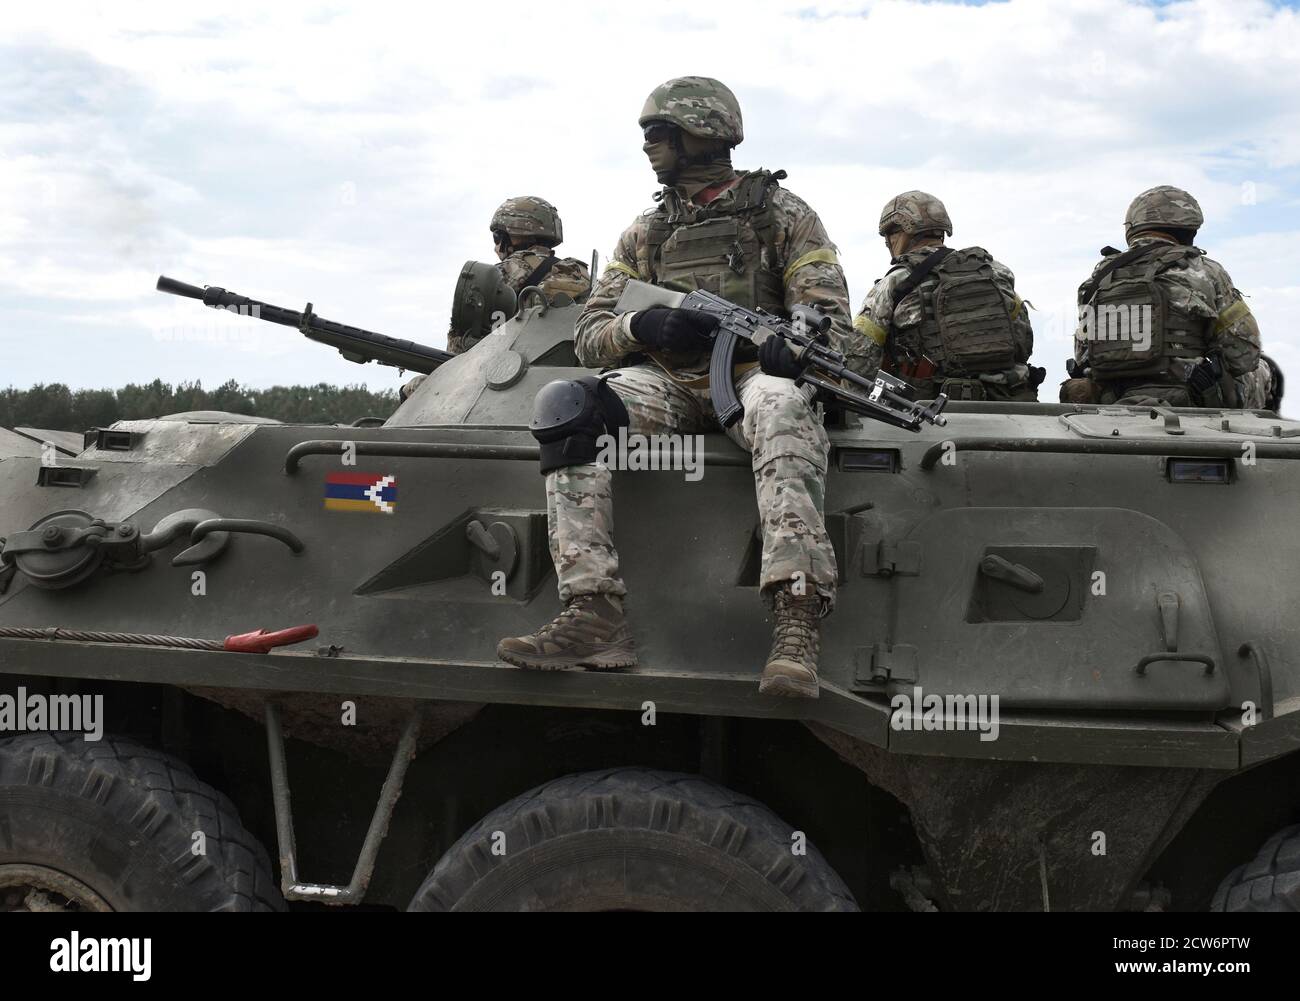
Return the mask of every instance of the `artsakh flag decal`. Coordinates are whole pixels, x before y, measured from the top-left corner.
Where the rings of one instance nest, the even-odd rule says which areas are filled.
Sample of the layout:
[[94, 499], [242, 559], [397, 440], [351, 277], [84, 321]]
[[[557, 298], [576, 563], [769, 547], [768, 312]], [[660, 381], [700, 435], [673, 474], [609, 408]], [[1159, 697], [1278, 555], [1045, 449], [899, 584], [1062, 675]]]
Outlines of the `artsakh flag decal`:
[[359, 472], [333, 472], [326, 475], [324, 506], [327, 510], [393, 514], [396, 509], [396, 475]]

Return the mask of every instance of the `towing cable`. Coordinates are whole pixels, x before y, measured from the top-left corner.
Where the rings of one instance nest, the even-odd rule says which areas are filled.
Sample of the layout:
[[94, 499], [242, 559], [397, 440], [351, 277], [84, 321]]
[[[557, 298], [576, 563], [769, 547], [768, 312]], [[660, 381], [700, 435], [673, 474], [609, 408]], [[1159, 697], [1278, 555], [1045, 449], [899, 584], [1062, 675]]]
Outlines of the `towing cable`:
[[0, 627], [0, 638], [58, 640], [181, 648], [186, 649], [266, 654], [276, 647], [294, 644], [317, 637], [319, 631], [316, 625], [308, 624], [270, 632], [260, 629], [245, 633], [227, 636], [224, 640], [217, 640], [138, 633], [93, 631], [50, 627]]

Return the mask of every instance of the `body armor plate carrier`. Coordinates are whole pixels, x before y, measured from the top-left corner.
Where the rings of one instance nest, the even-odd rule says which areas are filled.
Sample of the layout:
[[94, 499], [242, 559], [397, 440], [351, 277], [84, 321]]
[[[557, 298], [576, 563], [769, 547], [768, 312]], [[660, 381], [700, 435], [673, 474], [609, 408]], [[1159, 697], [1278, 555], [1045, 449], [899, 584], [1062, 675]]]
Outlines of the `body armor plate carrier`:
[[1153, 243], [1134, 248], [1113, 259], [1080, 289], [1080, 336], [1087, 341], [1089, 360], [1094, 378], [1107, 379], [1166, 374], [1173, 358], [1199, 359], [1207, 351], [1208, 318], [1174, 309], [1162, 275], [1203, 252], [1195, 248], [1171, 244]]
[[654, 213], [647, 231], [648, 257], [654, 272], [652, 282], [677, 291], [707, 290], [747, 308], [761, 308], [783, 315], [785, 311], [784, 278], [778, 266], [774, 241], [775, 221], [769, 194], [786, 173], [761, 171], [744, 173], [723, 211], [711, 211], [712, 205], [698, 209], [689, 223], [678, 214], [674, 193]]
[[1016, 363], [1016, 341], [1013, 330], [1013, 311], [1019, 304], [1008, 300], [996, 282], [990, 254], [980, 247], [962, 249], [940, 248], [916, 266], [911, 275], [894, 289], [894, 308], [910, 293], [918, 290], [921, 298], [921, 318], [919, 329], [912, 337], [919, 336], [921, 352], [935, 362], [944, 377], [960, 377], [1010, 370]]

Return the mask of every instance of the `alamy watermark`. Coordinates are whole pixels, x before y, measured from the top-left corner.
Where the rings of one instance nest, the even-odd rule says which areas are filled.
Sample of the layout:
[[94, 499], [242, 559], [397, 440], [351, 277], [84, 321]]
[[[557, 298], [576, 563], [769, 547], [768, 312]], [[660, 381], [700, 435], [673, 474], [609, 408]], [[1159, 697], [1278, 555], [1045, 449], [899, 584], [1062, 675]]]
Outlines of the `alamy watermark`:
[[64, 972], [80, 973], [91, 972], [130, 973], [135, 982], [148, 981], [151, 977], [151, 938], [113, 938], [83, 937], [74, 929], [67, 938], [57, 937], [51, 941], [50, 970], [55, 973]]
[[[226, 322], [230, 318], [213, 316], [210, 323], [202, 324], [193, 322], [188, 311], [183, 321], [171, 326], [156, 326], [153, 333], [154, 341], [168, 343], [233, 343], [250, 345], [267, 335], [265, 331], [256, 325]], [[261, 303], [249, 305], [232, 305], [213, 307], [219, 311], [232, 314], [242, 319], [260, 319]]]
[[1153, 310], [1150, 304], [1128, 304], [1095, 306], [1088, 304], [1078, 307], [1078, 325], [1076, 336], [1077, 340], [1106, 341], [1131, 341], [1135, 350], [1144, 351], [1150, 349], [1153, 331]]
[[896, 731], [978, 731], [980, 742], [996, 741], [999, 731], [999, 696], [995, 694], [940, 695], [935, 693], [924, 693], [920, 686], [914, 686], [910, 693], [900, 692], [891, 698], [890, 727]]
[[16, 695], [0, 694], [0, 733], [16, 731], [82, 731], [85, 742], [99, 741], [103, 736], [103, 695], [74, 694], [48, 695], [27, 692], [26, 688], [19, 686]]
[[684, 471], [686, 481], [699, 481], [703, 475], [703, 435], [656, 434], [644, 435], [629, 432], [623, 427], [618, 430], [617, 437], [607, 434], [597, 437], [597, 461], [612, 470], [626, 471]]

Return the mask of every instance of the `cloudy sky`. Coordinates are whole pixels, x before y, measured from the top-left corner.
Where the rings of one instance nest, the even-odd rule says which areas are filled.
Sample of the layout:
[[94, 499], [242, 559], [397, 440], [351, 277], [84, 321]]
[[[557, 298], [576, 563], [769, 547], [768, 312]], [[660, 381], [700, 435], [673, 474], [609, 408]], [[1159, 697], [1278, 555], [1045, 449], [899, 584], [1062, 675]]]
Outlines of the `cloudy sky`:
[[881, 205], [898, 191], [919, 187], [943, 197], [955, 222], [955, 244], [984, 246], [1016, 272], [1020, 292], [1036, 306], [1037, 362], [1062, 379], [1075, 291], [1104, 244], [1121, 245], [1123, 212], [1134, 193], [1165, 182], [1192, 190], [1207, 213], [1199, 244], [1228, 268], [1259, 320], [1267, 350], [1300, 379], [1300, 20], [1293, 5], [1251, 0], [1011, 0], [1003, 3], [883, 2], [580, 4], [191, 3], [167, 2], [8, 5], [0, 32], [0, 385], [56, 381], [97, 388], [157, 377], [216, 385], [232, 377], [250, 386], [321, 381], [395, 387], [396, 370], [353, 364], [283, 327], [237, 319], [152, 290], [159, 273], [297, 308], [309, 299], [324, 317], [442, 346], [454, 278], [466, 258], [492, 259], [486, 221], [504, 196], [539, 193], [560, 207], [570, 255], [605, 259], [620, 232], [655, 191], [635, 119], [648, 90], [670, 76], [699, 73], [724, 79], [742, 100], [747, 138], [735, 155], [738, 166], [788, 170], [788, 185], [817, 209], [841, 252], [855, 308], [888, 261], [875, 227]]

